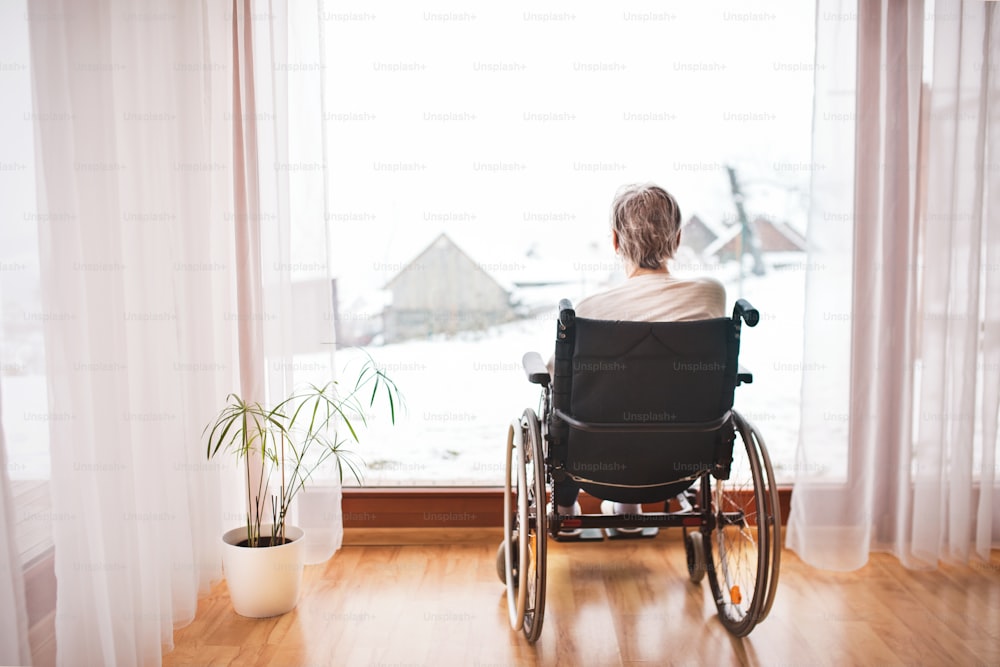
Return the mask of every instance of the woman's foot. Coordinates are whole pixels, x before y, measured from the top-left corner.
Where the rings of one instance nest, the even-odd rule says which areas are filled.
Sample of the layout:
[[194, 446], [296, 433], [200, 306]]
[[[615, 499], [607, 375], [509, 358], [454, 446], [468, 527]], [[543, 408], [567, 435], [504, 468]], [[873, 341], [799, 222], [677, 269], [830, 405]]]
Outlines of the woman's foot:
[[[561, 516], [576, 516], [582, 513], [581, 508], [578, 502], [576, 502], [571, 506], [557, 506], [557, 514]], [[583, 533], [582, 528], [577, 528], [573, 529], [558, 530], [558, 536], [570, 538], [578, 537]]]
[[[639, 515], [643, 514], [641, 504], [635, 504], [621, 503], [605, 500], [601, 504], [601, 513], [607, 515]], [[629, 527], [627, 528], [616, 528], [616, 530], [624, 534], [638, 534], [642, 532], [642, 527]]]

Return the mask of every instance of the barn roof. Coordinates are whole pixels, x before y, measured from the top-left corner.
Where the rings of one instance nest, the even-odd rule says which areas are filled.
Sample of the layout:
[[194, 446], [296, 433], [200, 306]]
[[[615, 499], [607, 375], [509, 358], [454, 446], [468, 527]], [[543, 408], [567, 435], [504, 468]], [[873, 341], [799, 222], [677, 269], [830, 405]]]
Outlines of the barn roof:
[[[519, 260], [515, 258], [489, 263], [485, 263], [478, 261], [471, 256], [445, 232], [441, 232], [420, 252], [408, 262], [385, 284], [384, 289], [391, 289], [395, 283], [435, 247], [445, 244], [451, 247], [463, 256], [481, 272], [492, 280], [503, 289], [509, 293], [513, 290], [513, 282], [500, 277], [500, 271], [507, 269], [517, 269]], [[522, 261], [520, 266], [524, 265]]]
[[[758, 237], [762, 252], [805, 252], [807, 248], [806, 240], [799, 232], [787, 224], [774, 222], [762, 216], [754, 219], [750, 223]], [[724, 230], [717, 239], [705, 248], [703, 254], [713, 256], [721, 252], [731, 245], [734, 247], [741, 232], [741, 225], [734, 224]]]
[[681, 225], [681, 244], [692, 249], [697, 253], [701, 253], [717, 239], [725, 230], [704, 220], [695, 214], [690, 217]]

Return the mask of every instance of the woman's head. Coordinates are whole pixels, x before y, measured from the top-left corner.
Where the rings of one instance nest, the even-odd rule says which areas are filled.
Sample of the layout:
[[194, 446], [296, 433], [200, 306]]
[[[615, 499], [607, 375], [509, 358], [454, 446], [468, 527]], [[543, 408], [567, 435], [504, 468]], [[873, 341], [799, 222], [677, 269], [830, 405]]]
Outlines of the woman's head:
[[617, 239], [617, 248], [625, 259], [636, 267], [650, 269], [659, 269], [664, 267], [666, 260], [670, 259], [677, 250], [681, 220], [679, 207], [675, 199], [663, 189], [652, 184], [626, 186], [619, 191], [612, 205], [611, 221], [612, 229]]

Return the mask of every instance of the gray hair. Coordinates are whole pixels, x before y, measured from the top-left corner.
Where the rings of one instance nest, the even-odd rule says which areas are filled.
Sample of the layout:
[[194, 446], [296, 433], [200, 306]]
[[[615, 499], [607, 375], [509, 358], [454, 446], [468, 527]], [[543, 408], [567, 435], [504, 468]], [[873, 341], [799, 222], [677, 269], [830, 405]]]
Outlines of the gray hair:
[[677, 250], [681, 217], [679, 206], [673, 196], [659, 186], [648, 183], [641, 185], [628, 185], [619, 190], [612, 205], [611, 222], [612, 229], [617, 233], [619, 247], [623, 257], [639, 268], [660, 269], [671, 258]]

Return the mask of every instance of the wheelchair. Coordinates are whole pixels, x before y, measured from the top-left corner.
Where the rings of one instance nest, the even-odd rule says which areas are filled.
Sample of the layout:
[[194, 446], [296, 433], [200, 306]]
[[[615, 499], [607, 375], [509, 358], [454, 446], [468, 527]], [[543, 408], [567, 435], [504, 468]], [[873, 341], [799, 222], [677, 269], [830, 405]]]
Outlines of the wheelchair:
[[[538, 414], [530, 407], [508, 427], [504, 497], [504, 539], [497, 552], [497, 574], [505, 585], [509, 624], [532, 644], [540, 637], [545, 611], [547, 537], [561, 540], [561, 531], [604, 529], [650, 534], [667, 527], [682, 527], [689, 578], [696, 585], [707, 575], [720, 621], [736, 637], [745, 636], [769, 614], [777, 586], [780, 557], [780, 507], [769, 456], [761, 433], [732, 407], [735, 387], [754, 380], [738, 363], [741, 323], [754, 327], [760, 313], [744, 300], [737, 301], [731, 318], [676, 322], [603, 321], [577, 317], [570, 302], [564, 298], [559, 305], [552, 377], [537, 352], [526, 353], [521, 363], [529, 381], [542, 387]], [[627, 515], [586, 514], [571, 516], [557, 514], [554, 496], [547, 504], [547, 492], [557, 483], [572, 483], [596, 498], [624, 503], [663, 503], [663, 511]]]

